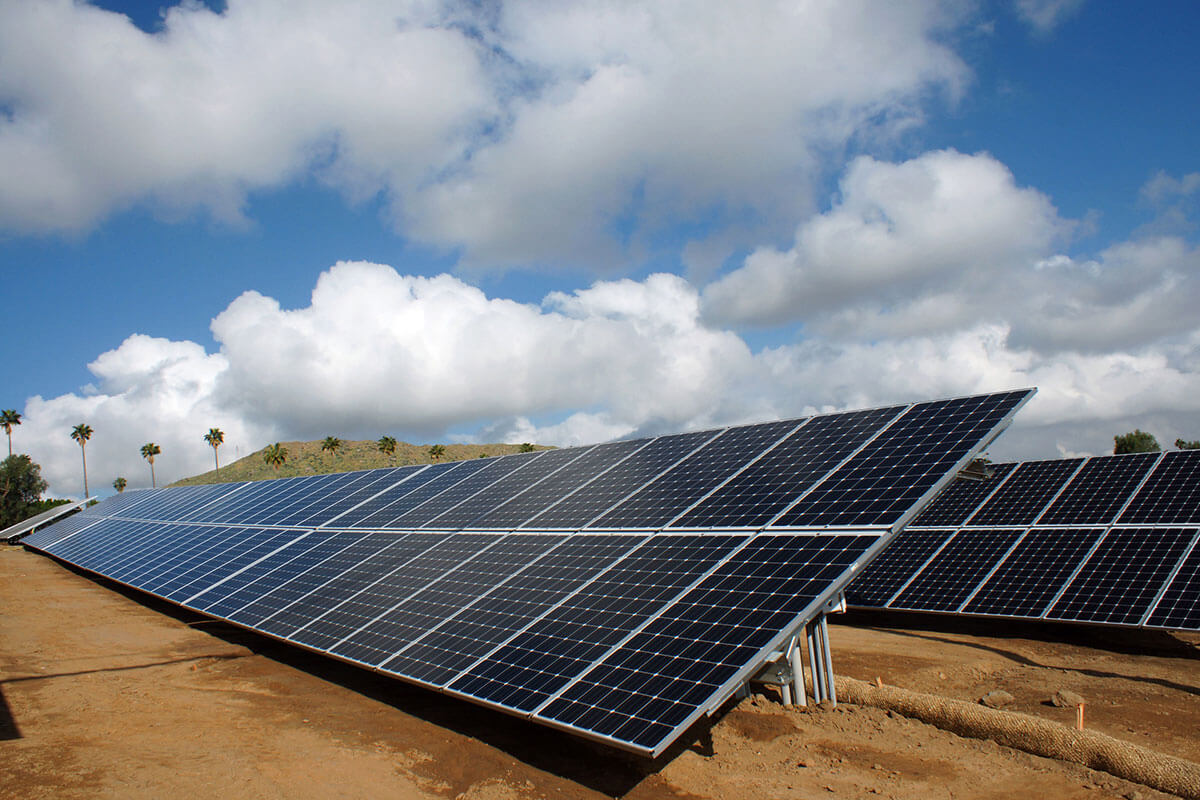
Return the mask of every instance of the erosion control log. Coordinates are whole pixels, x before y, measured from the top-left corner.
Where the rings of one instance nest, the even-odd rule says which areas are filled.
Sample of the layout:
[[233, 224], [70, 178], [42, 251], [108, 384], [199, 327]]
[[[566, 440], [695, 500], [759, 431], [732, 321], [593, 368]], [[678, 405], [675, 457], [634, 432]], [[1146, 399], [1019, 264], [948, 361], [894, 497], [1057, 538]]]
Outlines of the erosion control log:
[[1090, 730], [1079, 730], [1051, 721], [965, 702], [838, 676], [835, 685], [838, 698], [853, 704], [883, 708], [966, 737], [992, 740], [1002, 745], [1045, 757], [1078, 763], [1158, 790], [1194, 800], [1200, 800], [1200, 764], [1166, 755]]

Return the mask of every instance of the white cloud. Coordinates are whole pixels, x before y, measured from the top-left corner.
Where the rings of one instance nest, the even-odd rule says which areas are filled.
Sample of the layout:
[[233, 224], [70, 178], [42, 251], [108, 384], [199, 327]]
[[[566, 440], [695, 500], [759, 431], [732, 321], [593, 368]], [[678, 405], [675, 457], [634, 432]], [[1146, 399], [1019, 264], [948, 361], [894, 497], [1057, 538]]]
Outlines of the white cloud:
[[[755, 420], [1036, 385], [1041, 392], [995, 450], [1002, 457], [1047, 457], [1059, 452], [1106, 452], [1114, 432], [1147, 427], [1164, 442], [1200, 436], [1200, 328], [1191, 317], [1177, 332], [1137, 346], [1048, 353], [1017, 343], [1013, 323], [982, 322], [880, 340], [814, 335], [799, 342], [754, 353], [736, 333], [703, 325], [698, 291], [680, 277], [660, 274], [641, 281], [603, 281], [573, 293], [551, 293], [539, 307], [492, 297], [452, 276], [412, 277], [378, 264], [346, 261], [321, 275], [308, 306], [291, 310], [254, 291], [241, 295], [212, 322], [220, 352], [207, 354], [200, 345], [135, 335], [91, 363], [96, 386], [88, 392], [28, 400], [15, 444], [42, 464], [53, 494], [80, 493], [79, 452], [67, 434], [80, 421], [96, 429], [88, 453], [92, 489], [107, 487], [118, 474], [137, 486], [148, 484], [149, 470], [137, 450], [151, 439], [164, 448], [156, 466], [162, 482], [209, 469], [212, 454], [201, 438], [210, 426], [227, 433], [226, 462], [277, 439], [369, 438], [388, 432], [413, 440], [529, 441], [565, 445]], [[1051, 259], [1042, 272], [1076, 266]]]
[[705, 317], [719, 324], [755, 325], [802, 322], [810, 333], [847, 340], [924, 336], [963, 330], [980, 323], [1004, 325], [1012, 345], [1044, 353], [1068, 351], [1102, 353], [1140, 348], [1162, 339], [1186, 335], [1195, 328], [1193, 309], [1200, 300], [1200, 251], [1178, 237], [1153, 237], [1115, 244], [1091, 259], [1076, 260], [1054, 250], [1069, 235], [1074, 223], [1061, 219], [1047, 197], [1034, 190], [1017, 186], [1007, 168], [990, 156], [938, 150], [897, 165], [860, 157], [847, 169], [835, 207], [800, 224], [791, 249], [759, 248], [737, 269], [710, 284], [704, 292]]
[[203, 210], [222, 220], [241, 221], [249, 193], [315, 177], [359, 200], [383, 194], [405, 236], [461, 251], [465, 263], [614, 266], [638, 255], [672, 221], [703, 222], [728, 249], [763, 231], [774, 236], [812, 204], [807, 188], [822, 176], [821, 154], [839, 151], [853, 136], [885, 138], [918, 120], [930, 95], [958, 92], [968, 76], [963, 63], [938, 40], [967, 13], [936, 0], [885, 5], [847, 0], [783, 8], [774, 2], [690, 4], [508, 2], [496, 8], [456, 2], [361, 0], [352, 4], [232, 0], [221, 15], [188, 3], [168, 9], [161, 32], [147, 34], [119, 15], [66, 0], [0, 4], [0, 167], [0, 228], [21, 233], [85, 229], [121, 209], [142, 203], [169, 215]]

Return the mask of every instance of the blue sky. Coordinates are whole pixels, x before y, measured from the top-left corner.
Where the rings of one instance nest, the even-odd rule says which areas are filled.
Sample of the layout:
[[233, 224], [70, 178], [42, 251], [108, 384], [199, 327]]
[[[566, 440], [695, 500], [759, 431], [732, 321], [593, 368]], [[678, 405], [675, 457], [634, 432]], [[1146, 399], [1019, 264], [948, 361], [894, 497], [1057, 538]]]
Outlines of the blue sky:
[[199, 437], [214, 424], [227, 431], [227, 459], [277, 440], [392, 435], [413, 440], [532, 440], [562, 444], [1027, 385], [1041, 392], [993, 454], [1027, 458], [1108, 450], [1113, 434], [1138, 426], [1168, 441], [1200, 436], [1200, 259], [1197, 249], [1200, 9], [1193, 3], [1105, 4], [1075, 0], [807, 4], [799, 17], [774, 4], [677, 8], [655, 4], [411, 3], [184, 5], [40, 1], [0, 5], [0, 246], [9, 329], [19, 331], [0, 403], [26, 415], [13, 446], [36, 457], [57, 494], [79, 494], [78, 451], [65, 434], [79, 421], [97, 429], [88, 453], [93, 485], [149, 483], [137, 447], [153, 439], [165, 450], [156, 467], [167, 481], [206, 468], [211, 455]]

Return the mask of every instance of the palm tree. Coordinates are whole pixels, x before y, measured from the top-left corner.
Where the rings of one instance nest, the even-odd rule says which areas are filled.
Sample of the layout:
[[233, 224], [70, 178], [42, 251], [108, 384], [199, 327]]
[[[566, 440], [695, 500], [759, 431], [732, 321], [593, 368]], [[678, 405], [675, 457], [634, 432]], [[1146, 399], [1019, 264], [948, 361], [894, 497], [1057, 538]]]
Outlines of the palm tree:
[[332, 452], [336, 459], [337, 450], [342, 446], [342, 439], [332, 436], [327, 436], [323, 441], [320, 450]]
[[127, 485], [127, 480], [123, 477], [117, 477], [112, 484], [118, 493], [122, 493]]
[[274, 467], [277, 472], [281, 466], [288, 460], [288, 453], [287, 449], [277, 442], [267, 447], [263, 452], [263, 456], [264, 462]]
[[397, 440], [393, 437], [385, 435], [380, 438], [377, 442], [377, 446], [380, 452], [391, 457], [393, 465], [395, 462], [395, 454], [397, 446]]
[[204, 435], [203, 439], [211, 446], [214, 451], [214, 460], [216, 476], [219, 480], [219, 461], [217, 455], [218, 448], [224, 441], [224, 433], [218, 428], [209, 428], [208, 433]]
[[12, 456], [12, 443], [11, 439], [12, 427], [21, 424], [21, 417], [23, 416], [13, 409], [7, 409], [0, 412], [0, 424], [4, 429], [8, 437], [8, 444], [9, 456]]
[[436, 461], [445, 456], [446, 450], [444, 445], [436, 444], [429, 447], [428, 452], [430, 459]]
[[93, 433], [93, 429], [88, 424], [78, 424], [72, 429], [71, 438], [79, 443], [81, 450], [81, 455], [83, 463], [84, 497], [88, 497], [88, 490], [86, 468], [86, 443], [90, 438]]
[[535, 451], [535, 446], [531, 443], [526, 442], [519, 445], [518, 452], [523, 453], [529, 453]]
[[154, 468], [154, 456], [161, 454], [161, 448], [156, 444], [151, 442], [142, 446], [140, 451], [143, 457], [149, 462], [152, 475], [152, 488], [156, 488], [156, 482]]

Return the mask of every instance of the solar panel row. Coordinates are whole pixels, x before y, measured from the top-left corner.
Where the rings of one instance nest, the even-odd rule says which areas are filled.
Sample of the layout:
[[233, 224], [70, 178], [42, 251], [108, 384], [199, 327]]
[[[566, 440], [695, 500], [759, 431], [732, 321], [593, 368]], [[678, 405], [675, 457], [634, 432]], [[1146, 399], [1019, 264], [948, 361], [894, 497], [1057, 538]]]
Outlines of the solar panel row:
[[[291, 479], [129, 493], [79, 513], [67, 532], [52, 527], [29, 536], [26, 544], [99, 574], [222, 619], [389, 674], [646, 754], [658, 754], [693, 721], [733, 692], [780, 642], [814, 618], [879, 544], [1004, 425], [1032, 392], [1025, 391], [474, 461]], [[547, 528], [548, 520], [572, 522], [569, 530]], [[788, 529], [788, 514], [810, 529]]]
[[998, 465], [989, 481], [957, 481], [941, 494], [847, 590], [847, 602], [853, 606], [1200, 630], [1200, 450]]

